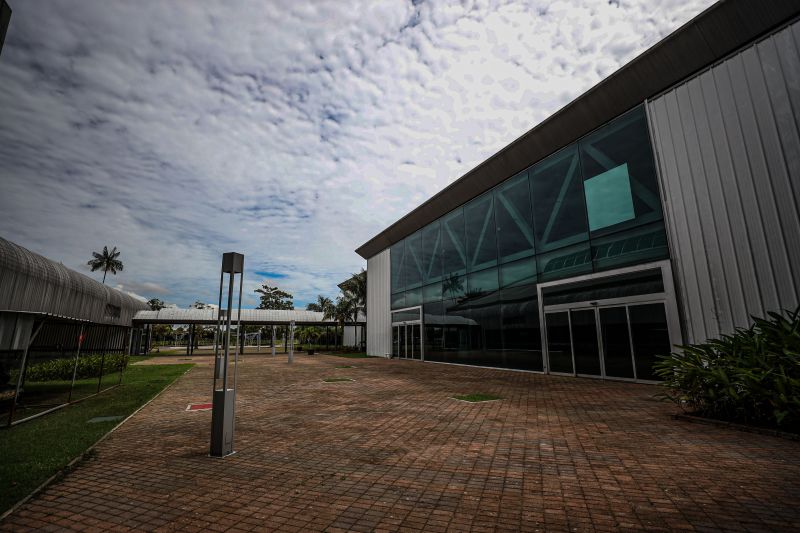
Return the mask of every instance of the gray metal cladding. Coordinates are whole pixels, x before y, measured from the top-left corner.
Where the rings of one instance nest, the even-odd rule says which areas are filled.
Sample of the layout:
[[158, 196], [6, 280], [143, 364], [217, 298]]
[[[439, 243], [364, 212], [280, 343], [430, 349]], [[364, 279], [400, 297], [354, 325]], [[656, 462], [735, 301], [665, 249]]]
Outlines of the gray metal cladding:
[[769, 311], [796, 308], [800, 302], [800, 23], [795, 22], [648, 102], [648, 112], [660, 173], [674, 269], [680, 295], [687, 342], [699, 342], [750, 324], [752, 315], [763, 316]]
[[367, 355], [382, 356], [391, 353], [391, 335], [390, 284], [390, 250], [386, 249], [367, 260]]
[[130, 326], [135, 312], [148, 308], [147, 304], [108, 286], [0, 237], [0, 310], [9, 311], [40, 313], [101, 324]]

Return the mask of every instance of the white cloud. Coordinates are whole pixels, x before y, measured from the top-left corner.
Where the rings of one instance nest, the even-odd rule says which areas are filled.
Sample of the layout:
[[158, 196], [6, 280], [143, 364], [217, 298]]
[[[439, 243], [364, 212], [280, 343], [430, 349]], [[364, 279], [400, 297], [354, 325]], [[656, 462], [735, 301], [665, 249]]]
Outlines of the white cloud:
[[220, 253], [234, 249], [247, 255], [246, 306], [256, 305], [257, 271], [281, 272], [288, 277], [272, 281], [304, 301], [337, 292], [336, 284], [364, 265], [355, 248], [709, 5], [709, 0], [632, 1], [430, 2], [285, 2], [186, 3], [18, 2], [0, 60], [0, 184], [0, 234], [74, 268], [81, 268], [92, 251], [108, 244], [120, 247], [125, 265], [116, 282], [146, 296], [165, 297], [182, 305], [216, 299]]

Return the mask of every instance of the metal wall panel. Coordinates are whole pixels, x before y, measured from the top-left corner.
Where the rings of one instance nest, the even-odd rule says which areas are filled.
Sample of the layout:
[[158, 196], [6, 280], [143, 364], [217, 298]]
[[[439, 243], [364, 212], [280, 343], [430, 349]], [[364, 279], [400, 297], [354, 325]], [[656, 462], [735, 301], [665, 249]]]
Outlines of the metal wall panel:
[[367, 260], [367, 354], [374, 356], [385, 356], [391, 353], [391, 321], [390, 298], [390, 259], [389, 248], [385, 250]]
[[701, 342], [749, 325], [751, 315], [763, 316], [769, 311], [797, 308], [800, 300], [800, 22], [795, 22], [648, 102], [648, 113], [658, 162], [675, 275], [678, 287], [687, 342]]

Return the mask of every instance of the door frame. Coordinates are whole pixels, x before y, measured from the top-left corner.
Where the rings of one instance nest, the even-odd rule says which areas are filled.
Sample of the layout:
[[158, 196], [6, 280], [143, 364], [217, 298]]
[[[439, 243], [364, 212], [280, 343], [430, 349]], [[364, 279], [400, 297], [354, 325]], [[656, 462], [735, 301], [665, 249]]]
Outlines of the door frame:
[[[424, 361], [424, 333], [422, 305], [390, 310], [392, 314], [404, 311], [419, 311], [419, 319], [396, 321], [391, 321], [391, 328], [402, 327], [403, 334], [402, 355], [398, 354], [398, 358], [409, 360]], [[411, 329], [412, 325], [418, 325], [420, 329], [419, 359], [407, 356], [409, 337], [412, 336]], [[413, 354], [413, 346], [412, 351]]]
[[[682, 333], [670, 260], [663, 260], [603, 272], [583, 275], [549, 282], [540, 283], [537, 287], [544, 371], [549, 374], [588, 377], [596, 379], [606, 379], [647, 383], [657, 383], [650, 380], [610, 377], [605, 377], [605, 363], [602, 342], [601, 326], [599, 320], [599, 308], [625, 306], [628, 314], [627, 306], [641, 304], [664, 303], [671, 346], [682, 344]], [[616, 298], [600, 299], [592, 301], [583, 301], [545, 306], [543, 300], [543, 289], [584, 281], [599, 280], [609, 277], [649, 270], [660, 269], [664, 288], [663, 292]], [[572, 332], [570, 310], [594, 308], [602, 376], [577, 374], [574, 359], [574, 344], [572, 340]], [[546, 323], [546, 313], [566, 311], [569, 320], [571, 348], [573, 361], [573, 373], [550, 372], [550, 367]], [[635, 374], [635, 359], [630, 328], [630, 319], [628, 315], [628, 328]]]

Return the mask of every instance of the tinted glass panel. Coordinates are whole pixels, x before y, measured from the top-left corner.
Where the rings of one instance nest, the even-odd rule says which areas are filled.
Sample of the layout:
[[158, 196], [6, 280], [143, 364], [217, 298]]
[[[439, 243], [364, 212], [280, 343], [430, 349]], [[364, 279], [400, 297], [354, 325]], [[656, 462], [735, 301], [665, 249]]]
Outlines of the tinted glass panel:
[[410, 289], [405, 292], [405, 307], [408, 307], [422, 304], [422, 288], [416, 288], [414, 289]]
[[570, 311], [575, 368], [576, 374], [595, 375], [601, 375], [598, 341], [597, 336], [597, 328], [594, 309], [587, 310]]
[[537, 293], [535, 285], [526, 285], [502, 290], [501, 323], [505, 353], [506, 366], [510, 368], [541, 371], [543, 367]]
[[657, 355], [668, 355], [671, 351], [671, 344], [664, 306], [661, 302], [657, 304], [635, 305], [629, 307], [629, 312], [637, 378], [647, 380], [659, 380], [653, 371], [653, 364], [658, 360]]
[[606, 277], [599, 279], [582, 281], [551, 287], [544, 287], [542, 291], [544, 302], [547, 306], [567, 303], [588, 301], [665, 292], [660, 268], [655, 268], [642, 271]]
[[426, 303], [442, 300], [442, 282], [438, 282], [430, 285], [425, 286], [423, 289], [423, 302]]
[[418, 232], [405, 239], [404, 272], [404, 278], [406, 289], [420, 287], [422, 282], [422, 273], [423, 269], [421, 255], [421, 233]]
[[569, 321], [568, 312], [559, 312], [555, 313], [546, 313], [547, 340], [550, 372], [573, 373]]
[[584, 200], [584, 196], [577, 147], [573, 145], [562, 150], [539, 163], [530, 171], [532, 192], [536, 246], [538, 251], [551, 250], [588, 239], [588, 228]]
[[467, 289], [466, 276], [462, 275], [451, 274], [446, 277], [442, 283], [442, 295], [443, 299], [449, 299], [461, 297], [465, 294]]
[[540, 281], [548, 281], [592, 272], [591, 250], [588, 242], [587, 242], [554, 251], [538, 255], [537, 259]]
[[499, 257], [501, 262], [511, 261], [532, 255], [534, 251], [534, 238], [531, 220], [532, 215], [530, 198], [529, 183], [526, 172], [508, 180], [494, 190], [495, 213], [497, 229], [497, 242]]
[[443, 218], [441, 232], [443, 268], [443, 275], [446, 276], [452, 273], [456, 273], [461, 274], [466, 272], [466, 250], [464, 236], [464, 222], [463, 209], [459, 209]]
[[406, 307], [405, 302], [405, 292], [402, 292], [391, 295], [391, 308], [396, 309]]
[[392, 327], [393, 334], [392, 349], [392, 357], [400, 357], [400, 327]]
[[652, 224], [616, 233], [607, 236], [592, 239], [592, 246], [595, 270], [610, 269], [669, 258], [668, 245], [663, 220]]
[[443, 333], [444, 335], [444, 355], [443, 360], [447, 362], [465, 363], [469, 363], [470, 353], [472, 349], [471, 344], [471, 330], [473, 323], [468, 315], [468, 310], [455, 300], [445, 300], [443, 303], [445, 312]]
[[421, 360], [421, 327], [419, 324], [415, 324], [408, 327], [409, 333], [409, 337], [408, 341], [411, 352], [410, 356], [414, 359]]
[[391, 246], [390, 251], [391, 277], [391, 292], [394, 293], [404, 290], [405, 284], [403, 276], [404, 245], [405, 241], [401, 241]]
[[461, 303], [464, 310], [464, 316], [470, 320], [470, 349], [469, 359], [462, 362], [473, 364], [496, 366], [504, 366], [502, 359], [502, 353], [487, 353], [487, 351], [502, 350], [502, 344], [499, 293], [495, 292], [471, 298]]
[[418, 309], [402, 311], [392, 313], [391, 318], [392, 322], [398, 322], [418, 320], [420, 319], [420, 313]]
[[445, 361], [444, 344], [444, 326], [446, 319], [442, 301], [423, 305], [424, 317], [423, 323], [425, 330], [424, 338], [425, 344], [425, 359], [432, 361]]
[[469, 271], [479, 270], [497, 264], [497, 255], [496, 234], [492, 194], [487, 194], [468, 203], [464, 208], [468, 266]]
[[536, 263], [534, 258], [528, 258], [504, 264], [500, 268], [501, 287], [507, 287], [515, 285], [523, 285], [535, 283], [537, 281], [536, 268]]
[[581, 164], [585, 181], [585, 193], [590, 226], [593, 234], [604, 233], [647, 223], [661, 218], [661, 206], [652, 151], [649, 140], [644, 107], [640, 106], [580, 141]]
[[492, 268], [482, 271], [472, 273], [468, 275], [468, 295], [473, 296], [479, 295], [498, 290], [498, 272], [496, 268]]
[[421, 254], [423, 270], [423, 281], [426, 283], [441, 280], [442, 267], [441, 263], [442, 259], [441, 255], [442, 247], [439, 221], [435, 221], [421, 230]]
[[599, 310], [603, 347], [605, 371], [606, 376], [610, 377], [633, 378], [634, 374], [630, 346], [627, 315], [625, 307], [615, 307], [611, 308], [603, 308]]

